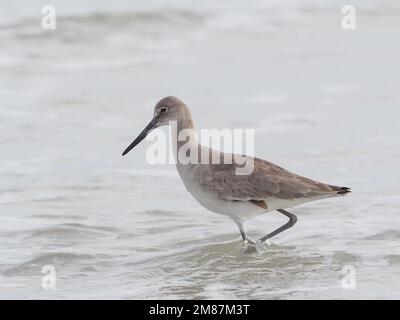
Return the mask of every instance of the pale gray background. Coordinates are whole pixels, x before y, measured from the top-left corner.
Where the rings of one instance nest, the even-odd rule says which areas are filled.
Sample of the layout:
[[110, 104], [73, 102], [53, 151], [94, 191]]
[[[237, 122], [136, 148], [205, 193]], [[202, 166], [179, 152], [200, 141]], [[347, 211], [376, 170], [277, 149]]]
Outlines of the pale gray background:
[[[40, 28], [41, 6], [49, 1], [0, 1], [0, 298], [252, 298], [257, 299], [400, 298], [399, 162], [400, 154], [399, 142], [400, 6], [398, 1], [351, 1], [357, 8], [357, 30], [345, 32], [341, 27], [343, 1], [97, 1], [52, 1], [58, 13], [57, 31], [45, 31]], [[145, 159], [146, 143], [124, 158], [119, 155], [150, 119], [154, 104], [164, 95], [177, 95], [189, 104], [198, 126], [205, 128], [254, 128], [256, 132], [256, 155], [273, 161], [295, 172], [323, 181], [353, 187], [354, 193], [349, 197], [316, 202], [294, 209], [300, 221], [293, 229], [275, 238], [273, 247], [257, 255], [240, 256], [240, 237], [233, 223], [200, 207], [185, 191], [173, 166], [150, 166]], [[272, 212], [249, 223], [249, 234], [253, 237], [261, 236], [285, 221]], [[41, 288], [41, 266], [54, 265], [57, 271], [57, 291], [46, 291]], [[346, 265], [355, 266], [357, 274], [357, 290], [341, 289], [342, 268]]]

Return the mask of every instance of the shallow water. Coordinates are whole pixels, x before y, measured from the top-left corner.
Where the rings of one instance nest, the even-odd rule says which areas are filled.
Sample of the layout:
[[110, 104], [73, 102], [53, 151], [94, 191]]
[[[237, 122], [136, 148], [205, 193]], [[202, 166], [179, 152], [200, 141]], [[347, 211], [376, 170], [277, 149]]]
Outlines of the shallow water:
[[[397, 40], [400, 7], [396, 1], [352, 1], [357, 9], [358, 25], [356, 31], [343, 31], [340, 26], [342, 2], [296, 1], [256, 2], [251, 6], [231, 1], [203, 1], [201, 5], [191, 1], [141, 1], [128, 4], [124, 1], [84, 1], [54, 2], [57, 10], [57, 30], [51, 32], [40, 29], [40, 1], [25, 3], [0, 0], [0, 43], [0, 131], [0, 298], [91, 298], [133, 299], [152, 298], [309, 299], [400, 298], [400, 239], [399, 216], [400, 190], [399, 101], [400, 44]], [[202, 208], [187, 194], [173, 166], [167, 165], [150, 166], [145, 160], [146, 142], [124, 159], [119, 155], [150, 119], [154, 104], [164, 95], [177, 95], [188, 103], [199, 128], [255, 128], [256, 155], [270, 160], [300, 174], [334, 184], [350, 186], [354, 191], [351, 196], [312, 203], [293, 209], [299, 218], [298, 224], [272, 241], [272, 246], [252, 255], [243, 255], [238, 231], [231, 221]], [[247, 229], [252, 238], [260, 237], [286, 221], [275, 213], [269, 213], [250, 222]], [[43, 290], [41, 268], [47, 265], [55, 266], [57, 290]], [[343, 288], [344, 269], [351, 267], [355, 272], [355, 289]]]

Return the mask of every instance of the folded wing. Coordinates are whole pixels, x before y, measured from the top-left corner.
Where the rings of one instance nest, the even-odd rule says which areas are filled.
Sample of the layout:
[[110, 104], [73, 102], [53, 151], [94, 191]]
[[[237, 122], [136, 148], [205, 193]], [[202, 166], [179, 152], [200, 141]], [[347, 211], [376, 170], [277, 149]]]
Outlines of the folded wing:
[[226, 164], [200, 165], [195, 174], [195, 178], [203, 188], [216, 194], [221, 198], [227, 200], [245, 201], [256, 200], [263, 200], [271, 198], [287, 199], [312, 198], [322, 197], [337, 194], [342, 188], [333, 186], [312, 180], [292, 173], [274, 164], [267, 161], [256, 158], [254, 160], [254, 171], [249, 175], [235, 175], [236, 169], [241, 165], [235, 164]]

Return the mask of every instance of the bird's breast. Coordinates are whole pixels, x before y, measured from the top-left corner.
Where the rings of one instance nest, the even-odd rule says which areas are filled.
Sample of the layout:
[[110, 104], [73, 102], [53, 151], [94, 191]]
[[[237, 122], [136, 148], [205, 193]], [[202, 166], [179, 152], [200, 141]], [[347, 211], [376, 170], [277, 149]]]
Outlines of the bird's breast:
[[261, 213], [266, 212], [266, 210], [246, 201], [231, 201], [220, 198], [219, 196], [210, 190], [208, 190], [196, 180], [195, 172], [195, 168], [191, 167], [189, 166], [178, 166], [178, 171], [183, 182], [188, 192], [205, 208], [215, 213], [227, 215], [235, 219], [238, 218], [244, 220], [251, 218]]

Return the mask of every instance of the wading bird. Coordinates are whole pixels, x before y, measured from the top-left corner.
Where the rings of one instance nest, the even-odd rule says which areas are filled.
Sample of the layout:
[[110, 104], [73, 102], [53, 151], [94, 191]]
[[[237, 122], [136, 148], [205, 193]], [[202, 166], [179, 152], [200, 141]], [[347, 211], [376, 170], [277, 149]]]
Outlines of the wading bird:
[[[177, 169], [186, 188], [200, 204], [210, 211], [228, 216], [236, 223], [240, 231], [243, 241], [253, 242], [247, 237], [245, 229], [245, 221], [253, 217], [275, 210], [289, 218], [287, 223], [258, 240], [263, 242], [292, 227], [297, 221], [297, 217], [286, 210], [304, 203], [317, 200], [345, 195], [351, 192], [350, 188], [327, 184], [309, 179], [290, 172], [268, 161], [251, 157], [243, 157], [247, 161], [253, 163], [253, 170], [248, 174], [237, 174], [237, 170], [244, 165], [235, 161], [228, 163], [223, 162], [227, 154], [199, 144], [189, 108], [180, 99], [170, 96], [163, 99], [156, 104], [152, 120], [142, 132], [123, 153], [124, 156], [137, 145], [155, 128], [168, 125], [172, 122], [177, 123], [177, 131], [173, 137], [174, 150], [179, 150], [184, 144], [191, 153], [196, 149], [197, 161], [190, 162], [177, 160]], [[202, 164], [200, 158], [200, 154], [209, 154], [211, 159], [221, 158], [218, 164], [211, 161]], [[183, 141], [177, 137], [182, 130], [189, 132], [189, 141]]]

